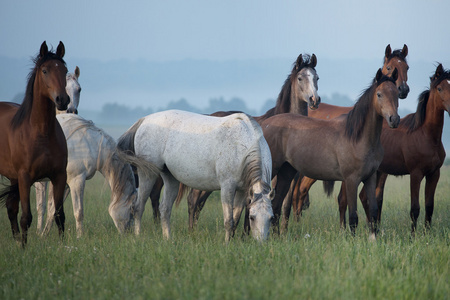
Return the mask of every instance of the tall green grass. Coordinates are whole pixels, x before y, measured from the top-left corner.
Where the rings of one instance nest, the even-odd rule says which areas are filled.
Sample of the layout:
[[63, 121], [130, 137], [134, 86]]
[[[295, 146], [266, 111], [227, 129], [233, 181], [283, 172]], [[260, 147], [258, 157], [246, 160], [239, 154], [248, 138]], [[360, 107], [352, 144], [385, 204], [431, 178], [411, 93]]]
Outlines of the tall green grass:
[[389, 177], [386, 187], [381, 232], [376, 242], [369, 242], [363, 209], [359, 206], [360, 225], [354, 238], [348, 231], [339, 229], [339, 216], [335, 195], [330, 199], [326, 199], [319, 183], [311, 190], [311, 205], [298, 223], [291, 220], [288, 233], [282, 236], [271, 236], [268, 242], [260, 244], [242, 235], [242, 223], [235, 238], [226, 246], [225, 242], [221, 204], [217, 192], [207, 202], [200, 218], [197, 230], [190, 234], [187, 228], [187, 210], [185, 202], [172, 212], [172, 238], [169, 242], [163, 239], [159, 224], [153, 223], [150, 202], [143, 218], [143, 233], [139, 236], [119, 234], [107, 212], [110, 190], [100, 175], [88, 182], [85, 194], [85, 235], [80, 239], [76, 239], [75, 222], [70, 200], [65, 202], [66, 220], [66, 234], [63, 242], [59, 239], [55, 225], [48, 237], [41, 238], [36, 235], [36, 220], [32, 223], [27, 247], [24, 251], [12, 238], [5, 208], [0, 216], [0, 299], [259, 299], [446, 299], [450, 293], [449, 281], [450, 201], [450, 167], [444, 167], [436, 194], [435, 209], [432, 229], [426, 233], [424, 229], [424, 208], [421, 212], [418, 231], [415, 238], [410, 237], [409, 200], [409, 177], [398, 178]]

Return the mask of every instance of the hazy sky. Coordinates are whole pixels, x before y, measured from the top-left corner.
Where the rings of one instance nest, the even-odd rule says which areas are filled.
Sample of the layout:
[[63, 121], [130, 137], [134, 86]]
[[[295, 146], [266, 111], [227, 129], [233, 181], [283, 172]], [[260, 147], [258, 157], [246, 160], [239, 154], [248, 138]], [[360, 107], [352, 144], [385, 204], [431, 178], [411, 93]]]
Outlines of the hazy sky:
[[[238, 59], [288, 59], [293, 62], [299, 53], [316, 53], [320, 64], [321, 59], [347, 59], [355, 57], [369, 60], [377, 59], [381, 65], [385, 48], [388, 43], [395, 49], [407, 44], [409, 48], [408, 59], [411, 65], [418, 61], [429, 63], [429, 73], [419, 80], [425, 88], [429, 83], [429, 76], [437, 62], [450, 62], [450, 28], [448, 20], [450, 11], [450, 0], [380, 0], [376, 1], [350, 0], [268, 1], [224, 0], [218, 1], [204, 0], [131, 1], [101, 0], [58, 1], [40, 0], [36, 1], [3, 1], [0, 5], [0, 56], [27, 58], [37, 53], [40, 45], [45, 40], [56, 48], [60, 40], [64, 42], [69, 70], [73, 70], [78, 59], [91, 59], [107, 61], [120, 59], [158, 61], [168, 61], [188, 59], [204, 59], [220, 61]], [[8, 72], [0, 69], [0, 80]], [[183, 76], [189, 76], [189, 70], [184, 70]], [[83, 98], [89, 93], [84, 89]], [[375, 74], [376, 70], [370, 70], [369, 74]], [[276, 89], [271, 96], [277, 96]], [[321, 79], [321, 84], [325, 84], [326, 80]], [[365, 87], [359, 86], [358, 92]], [[290, 66], [286, 66], [287, 74]]]
[[216, 60], [262, 58], [295, 58], [300, 52], [315, 53], [318, 57], [337, 58], [347, 58], [357, 56], [363, 58], [379, 58], [386, 45], [390, 44], [397, 49], [406, 43], [410, 49], [410, 59], [437, 61], [448, 59], [450, 46], [450, 27], [448, 21], [450, 9], [450, 1], [438, 0], [384, 0], [372, 1], [350, 0], [270, 1], [266, 0], [250, 1], [210, 1], [119, 1], [115, 0], [61, 1], [40, 0], [36, 1], [2, 1], [0, 12], [0, 55], [15, 57], [28, 57], [36, 52], [43, 39], [56, 46], [61, 39], [66, 45], [66, 60], [74, 58], [89, 58], [107, 60], [124, 58], [160, 61], [194, 58]]

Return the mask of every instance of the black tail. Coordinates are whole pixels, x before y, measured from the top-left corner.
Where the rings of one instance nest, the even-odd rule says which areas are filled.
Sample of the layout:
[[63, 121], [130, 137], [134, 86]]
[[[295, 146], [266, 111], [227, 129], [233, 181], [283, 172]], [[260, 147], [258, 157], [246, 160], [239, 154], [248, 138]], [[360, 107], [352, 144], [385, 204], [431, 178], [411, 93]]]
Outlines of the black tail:
[[323, 185], [324, 191], [327, 195], [327, 197], [330, 197], [332, 195], [334, 188], [335, 181], [323, 181]]
[[6, 199], [12, 194], [15, 194], [17, 199], [19, 199], [19, 193], [18, 184], [14, 184], [14, 185], [7, 186], [3, 188], [0, 192], [0, 207], [4, 207], [6, 203]]
[[145, 118], [141, 118], [120, 137], [117, 144], [117, 148], [122, 151], [127, 152], [130, 154], [134, 154], [135, 152], [135, 145], [134, 147], [135, 135], [137, 130], [140, 126], [144, 119]]

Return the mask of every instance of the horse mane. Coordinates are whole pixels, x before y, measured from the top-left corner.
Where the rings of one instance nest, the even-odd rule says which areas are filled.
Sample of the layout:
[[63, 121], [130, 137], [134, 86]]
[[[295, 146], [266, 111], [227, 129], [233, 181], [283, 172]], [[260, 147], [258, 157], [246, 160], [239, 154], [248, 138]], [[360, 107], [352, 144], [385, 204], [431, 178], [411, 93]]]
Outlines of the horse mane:
[[407, 128], [409, 133], [410, 133], [416, 130], [424, 124], [426, 115], [426, 110], [430, 95], [430, 90], [436, 87], [441, 81], [450, 79], [450, 70], [445, 70], [437, 78], [435, 74], [430, 77], [430, 89], [425, 90], [419, 95], [417, 108], [415, 113], [410, 114], [405, 117], [401, 120], [401, 124]]
[[32, 61], [35, 65], [28, 75], [27, 79], [27, 83], [26, 90], [23, 101], [18, 110], [11, 120], [11, 126], [13, 130], [17, 129], [23, 122], [26, 119], [30, 116], [33, 104], [33, 90], [37, 71], [41, 66], [44, 63], [49, 60], [58, 60], [65, 65], [66, 65], [65, 61], [60, 57], [55, 54], [52, 49], [45, 54], [42, 58], [39, 53]]
[[373, 80], [371, 85], [363, 92], [355, 104], [352, 110], [348, 113], [347, 118], [345, 130], [345, 135], [351, 140], [355, 142], [359, 141], [362, 135], [363, 130], [365, 125], [367, 113], [368, 113], [371, 107], [372, 96], [376, 88], [384, 82], [387, 81], [396, 82], [390, 77], [383, 75], [378, 81], [375, 79]]
[[[267, 118], [277, 114], [289, 112], [291, 106], [292, 80], [296, 80], [295, 75], [302, 69], [307, 67], [311, 68], [315, 70], [311, 63], [311, 55], [305, 54], [301, 56], [303, 57], [301, 65], [297, 65], [297, 62], [294, 62], [291, 72], [287, 77], [282, 87], [277, 99], [275, 107], [268, 110], [264, 115], [265, 118]], [[302, 102], [302, 108], [307, 113], [307, 104]]]

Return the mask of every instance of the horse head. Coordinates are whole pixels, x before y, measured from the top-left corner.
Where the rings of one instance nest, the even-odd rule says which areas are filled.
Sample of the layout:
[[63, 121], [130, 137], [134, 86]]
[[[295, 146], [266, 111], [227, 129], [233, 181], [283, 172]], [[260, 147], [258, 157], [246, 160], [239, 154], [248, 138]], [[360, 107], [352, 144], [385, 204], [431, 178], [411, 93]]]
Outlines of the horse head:
[[431, 82], [430, 86], [431, 88], [430, 93], [436, 93], [441, 100], [437, 103], [442, 103], [443, 109], [447, 111], [450, 117], [450, 71], [446, 71], [440, 63], [436, 69], [435, 74], [430, 78]]
[[76, 66], [74, 73], [67, 73], [66, 78], [66, 91], [69, 96], [70, 100], [70, 102], [67, 108], [67, 113], [71, 113], [78, 114], [78, 112], [77, 108], [79, 104], [81, 89], [81, 87], [78, 81], [78, 80], [80, 73], [78, 66]]
[[391, 76], [394, 70], [397, 69], [398, 75], [396, 81], [396, 85], [398, 89], [400, 99], [405, 99], [410, 91], [409, 87], [407, 83], [407, 74], [409, 67], [406, 61], [406, 57], [408, 53], [408, 48], [405, 43], [402, 50], [398, 49], [392, 52], [390, 45], [388, 44], [385, 51], [384, 63], [382, 69], [382, 73], [387, 76]]
[[249, 214], [250, 227], [252, 235], [256, 240], [261, 241], [267, 240], [269, 235], [270, 227], [273, 217], [272, 205], [271, 202], [274, 197], [274, 189], [269, 192], [256, 193], [252, 188], [250, 195]]
[[374, 97], [373, 102], [377, 111], [379, 115], [383, 116], [386, 120], [388, 124], [391, 128], [397, 128], [400, 121], [400, 118], [397, 111], [398, 109], [398, 91], [395, 83], [397, 79], [398, 74], [397, 69], [394, 69], [390, 77], [383, 75], [382, 71], [383, 70], [379, 69], [376, 75], [375, 79], [375, 83], [376, 87], [373, 96]]
[[45, 40], [41, 46], [36, 66], [37, 66], [35, 82], [35, 93], [39, 94], [55, 103], [57, 109], [62, 110], [66, 110], [70, 100], [65, 88], [66, 86], [66, 79], [67, 69], [63, 57], [65, 53], [64, 43], [60, 42], [55, 53], [49, 52]]
[[312, 56], [300, 54], [297, 59], [291, 73], [291, 77], [292, 93], [296, 96], [298, 100], [303, 101], [307, 103], [309, 108], [313, 110], [317, 109], [320, 103], [321, 99], [317, 92], [318, 90], [318, 83], [319, 77], [316, 72], [315, 68], [317, 64], [317, 59], [314, 53]]

